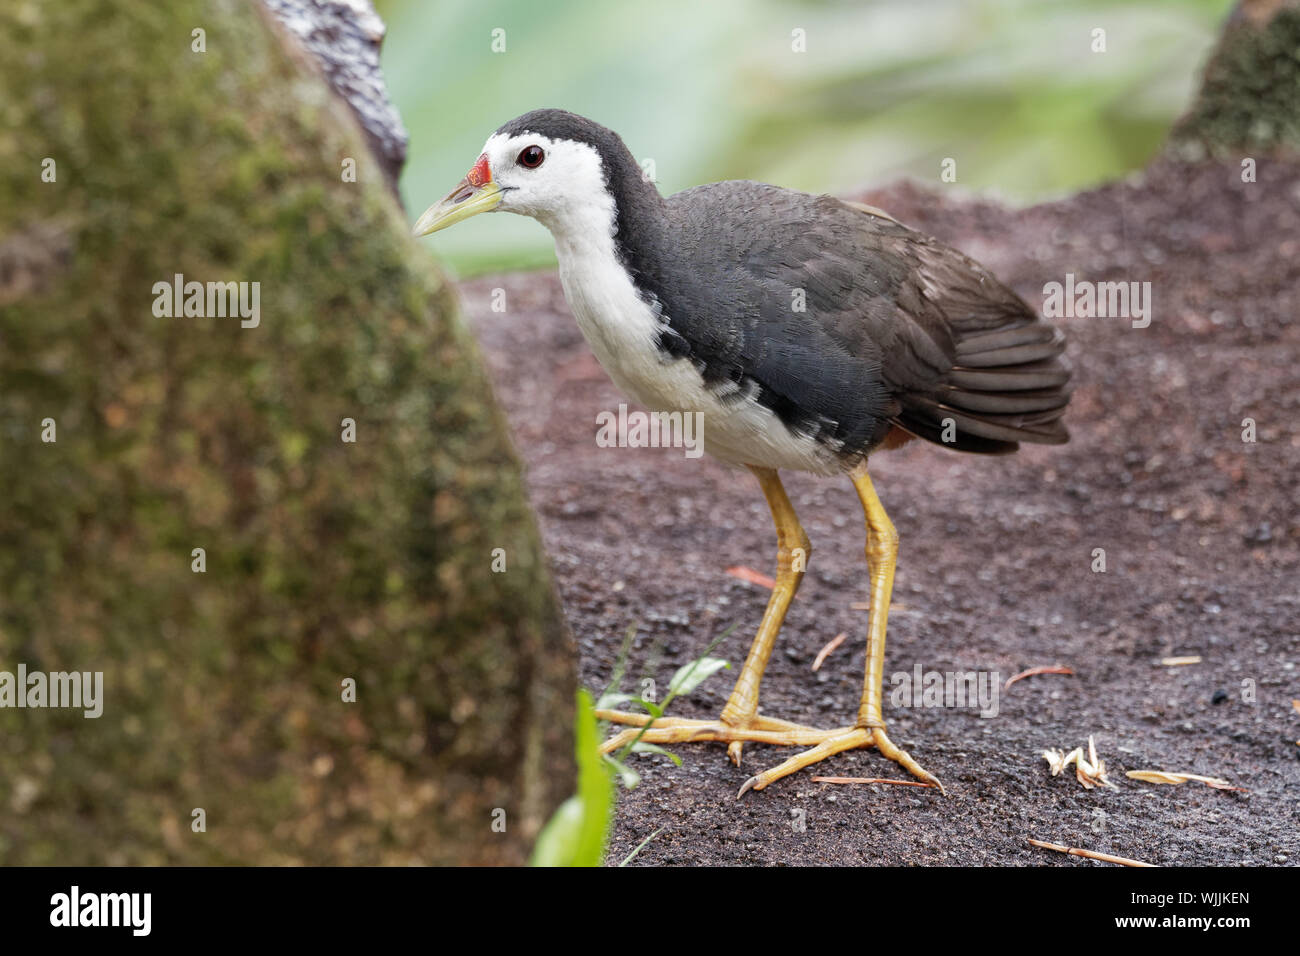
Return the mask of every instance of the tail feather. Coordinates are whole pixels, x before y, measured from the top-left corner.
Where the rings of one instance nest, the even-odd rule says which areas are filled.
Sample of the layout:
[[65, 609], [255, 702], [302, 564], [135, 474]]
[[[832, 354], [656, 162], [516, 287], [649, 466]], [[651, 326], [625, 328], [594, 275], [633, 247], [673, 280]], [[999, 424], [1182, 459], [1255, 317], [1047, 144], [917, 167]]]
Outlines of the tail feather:
[[895, 312], [882, 314], [878, 309], [863, 307], [865, 335], [883, 359], [881, 368], [896, 408], [889, 420], [892, 426], [945, 447], [984, 454], [1011, 453], [1023, 441], [1051, 444], [1068, 442], [1068, 432], [1062, 420], [1070, 395], [1071, 370], [1064, 358], [1065, 337], [987, 269], [964, 254], [903, 225], [875, 209], [858, 205], [862, 257], [874, 264], [868, 271], [882, 290], [894, 292]]
[[969, 411], [979, 413], [1010, 414], [1018, 412], [1046, 411], [1064, 408], [1070, 397], [1069, 389], [1062, 388], [1034, 389], [1017, 392], [1011, 391], [995, 392], [964, 391], [951, 385], [944, 385], [939, 393], [938, 400], [944, 404], [959, 406]]
[[1070, 397], [1070, 369], [1062, 355], [1066, 339], [1058, 329], [1036, 320], [963, 337], [955, 330], [955, 358], [953, 366], [933, 390], [900, 395], [899, 426], [919, 436], [959, 450], [989, 454], [1013, 452], [1021, 441], [1049, 444], [1064, 444], [1070, 437], [1062, 419]]
[[1020, 365], [1053, 358], [1061, 352], [1065, 342], [1064, 335], [1060, 330], [1042, 323], [1032, 323], [1013, 329], [974, 337], [957, 342], [956, 355], [960, 366], [968, 368], [991, 368]]
[[951, 369], [946, 382], [958, 389], [975, 392], [1020, 391], [1062, 388], [1070, 379], [1070, 370], [1057, 360], [1020, 365], [976, 368], [958, 366]]

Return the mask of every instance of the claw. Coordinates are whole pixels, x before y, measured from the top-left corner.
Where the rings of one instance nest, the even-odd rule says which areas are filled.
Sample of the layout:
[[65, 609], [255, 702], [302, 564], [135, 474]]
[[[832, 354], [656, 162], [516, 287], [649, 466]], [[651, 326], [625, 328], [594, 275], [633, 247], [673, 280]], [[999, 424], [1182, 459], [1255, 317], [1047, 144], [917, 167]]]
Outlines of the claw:
[[739, 767], [741, 762], [743, 742], [739, 741], [733, 741], [728, 745], [727, 754], [733, 765]]
[[743, 783], [736, 796], [736, 800], [740, 800], [744, 795], [747, 792], [755, 786], [759, 779], [757, 775], [749, 778]]

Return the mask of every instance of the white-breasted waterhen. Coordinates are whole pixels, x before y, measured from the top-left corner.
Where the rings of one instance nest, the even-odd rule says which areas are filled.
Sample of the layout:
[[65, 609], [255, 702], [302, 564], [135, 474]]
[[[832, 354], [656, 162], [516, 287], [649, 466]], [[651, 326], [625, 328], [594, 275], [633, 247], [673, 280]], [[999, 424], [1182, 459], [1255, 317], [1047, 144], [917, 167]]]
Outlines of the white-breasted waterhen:
[[[724, 741], [737, 765], [745, 740], [810, 748], [744, 782], [738, 797], [846, 749], [873, 746], [924, 782], [939, 782], [888, 739], [881, 710], [887, 614], [898, 545], [897, 533], [875, 493], [866, 465], [871, 454], [916, 437], [962, 451], [990, 454], [1015, 451], [1019, 442], [1064, 443], [1068, 438], [1062, 419], [1069, 395], [1063, 336], [975, 261], [869, 207], [748, 181], [719, 182], [662, 197], [617, 134], [583, 117], [546, 108], [525, 114], [494, 132], [466, 179], [420, 217], [414, 232], [424, 236], [484, 211], [509, 211], [533, 217], [552, 231], [566, 300], [597, 358], [619, 388], [652, 411], [702, 412], [704, 450], [754, 472], [772, 512], [779, 543], [775, 587], [739, 679], [718, 721], [660, 718], [641, 738], [647, 742]], [[866, 517], [870, 601], [864, 688], [855, 724], [824, 731], [757, 714], [759, 686], [786, 611], [801, 581], [810, 545], [778, 476], [779, 468], [847, 476], [855, 487]], [[609, 721], [640, 726], [649, 718], [637, 714], [601, 712]], [[638, 732], [629, 728], [606, 741], [606, 750], [620, 746]]]

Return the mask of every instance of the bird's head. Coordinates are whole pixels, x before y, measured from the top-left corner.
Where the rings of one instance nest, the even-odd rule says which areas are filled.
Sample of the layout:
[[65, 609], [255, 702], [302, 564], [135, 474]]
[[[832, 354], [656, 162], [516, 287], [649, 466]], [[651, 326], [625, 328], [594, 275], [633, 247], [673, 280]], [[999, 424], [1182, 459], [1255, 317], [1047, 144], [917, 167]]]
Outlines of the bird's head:
[[620, 138], [613, 132], [581, 116], [561, 110], [547, 109], [532, 111], [509, 122], [491, 135], [467, 176], [441, 200], [428, 208], [413, 227], [416, 236], [428, 235], [483, 212], [504, 211], [531, 216], [558, 234], [569, 228], [591, 228], [595, 222], [609, 221], [614, 211], [615, 195], [632, 175], [639, 178], [640, 170]]

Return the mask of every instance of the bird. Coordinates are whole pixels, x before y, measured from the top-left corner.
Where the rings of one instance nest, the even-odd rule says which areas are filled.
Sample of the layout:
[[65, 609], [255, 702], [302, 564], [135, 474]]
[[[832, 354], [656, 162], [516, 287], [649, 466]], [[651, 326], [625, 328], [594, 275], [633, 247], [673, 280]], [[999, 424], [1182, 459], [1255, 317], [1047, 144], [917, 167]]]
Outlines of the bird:
[[[465, 179], [417, 218], [413, 234], [423, 237], [483, 212], [510, 212], [534, 218], [552, 233], [563, 291], [577, 324], [598, 361], [621, 391], [650, 410], [698, 415], [706, 453], [753, 473], [771, 511], [777, 542], [777, 571], [769, 600], [734, 688], [716, 721], [601, 710], [597, 717], [626, 727], [603, 743], [608, 753], [638, 736], [650, 744], [725, 741], [730, 760], [739, 767], [745, 742], [796, 747], [794, 756], [745, 780], [736, 799], [841, 752], [871, 746], [925, 784], [944, 792], [941, 782], [890, 739], [882, 710], [886, 629], [900, 538], [873, 486], [867, 465], [872, 456], [917, 438], [956, 451], [988, 455], [1015, 452], [1021, 442], [1060, 444], [1069, 440], [1063, 418], [1071, 392], [1064, 336], [979, 263], [872, 206], [751, 181], [720, 181], [663, 196], [616, 132], [582, 116], [559, 109], [536, 109], [507, 122], [490, 135]], [[853, 485], [864, 515], [869, 602], [863, 689], [855, 721], [827, 730], [759, 714], [760, 684], [791, 601], [805, 574], [812, 547], [779, 477], [782, 470], [845, 478]]]

